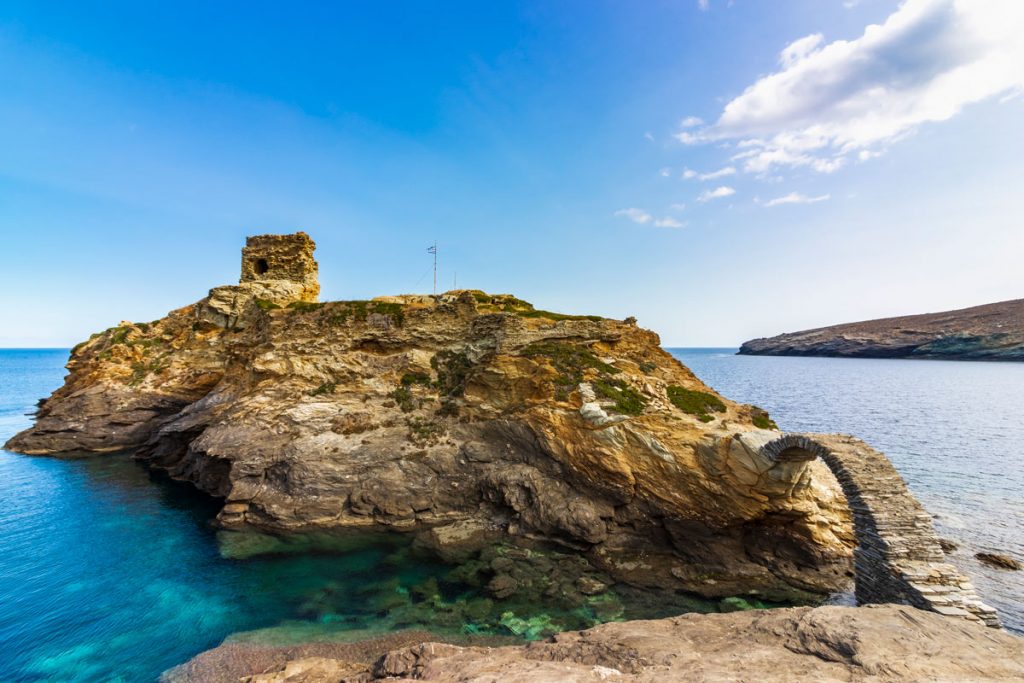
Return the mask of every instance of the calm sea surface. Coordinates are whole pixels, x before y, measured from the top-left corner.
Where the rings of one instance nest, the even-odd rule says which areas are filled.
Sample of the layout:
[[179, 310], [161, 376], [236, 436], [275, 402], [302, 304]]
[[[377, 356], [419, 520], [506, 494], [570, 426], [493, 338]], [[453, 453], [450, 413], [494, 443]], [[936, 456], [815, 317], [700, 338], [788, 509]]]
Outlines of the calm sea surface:
[[1013, 572], [982, 566], [973, 556], [980, 551], [1000, 552], [1024, 561], [1024, 363], [737, 356], [734, 349], [668, 349], [703, 380], [728, 398], [766, 408], [782, 429], [792, 431], [842, 432], [856, 435], [888, 455], [920, 501], [933, 514], [938, 532], [960, 545], [949, 559], [972, 578], [984, 599], [999, 610], [1005, 627], [1024, 634], [1024, 571]]
[[[385, 539], [365, 539], [335, 551], [226, 559], [209, 523], [217, 506], [188, 487], [158, 479], [124, 456], [65, 459], [25, 457], [0, 450], [0, 681], [152, 681], [164, 670], [220, 642], [230, 633], [275, 627], [266, 637], [272, 643], [331, 630], [362, 631], [381, 628], [379, 613], [429, 581], [440, 581], [446, 608], [480, 599], [444, 578], [451, 568], [408, 557], [409, 548]], [[961, 544], [952, 560], [968, 573], [1011, 628], [1024, 632], [1024, 572], [1005, 572], [978, 565], [972, 554], [989, 549], [1024, 557], [1024, 364], [738, 357], [729, 349], [672, 349], [703, 379], [730, 398], [766, 407], [785, 430], [850, 431], [888, 453], [925, 505], [936, 515], [939, 532]], [[66, 350], [0, 350], [0, 443], [29, 424], [34, 402], [61, 385]], [[556, 624], [580, 628], [592, 614], [552, 614]], [[697, 603], [663, 607], [671, 611], [714, 609]], [[625, 617], [657, 616], [626, 603]]]

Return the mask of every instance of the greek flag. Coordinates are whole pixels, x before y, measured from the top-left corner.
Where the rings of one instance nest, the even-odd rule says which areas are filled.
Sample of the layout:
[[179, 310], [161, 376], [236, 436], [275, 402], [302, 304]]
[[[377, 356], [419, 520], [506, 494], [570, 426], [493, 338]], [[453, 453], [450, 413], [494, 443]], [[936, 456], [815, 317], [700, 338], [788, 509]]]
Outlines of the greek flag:
[[436, 245], [433, 245], [427, 248], [427, 252], [431, 254], [435, 254], [437, 253], [437, 249]]

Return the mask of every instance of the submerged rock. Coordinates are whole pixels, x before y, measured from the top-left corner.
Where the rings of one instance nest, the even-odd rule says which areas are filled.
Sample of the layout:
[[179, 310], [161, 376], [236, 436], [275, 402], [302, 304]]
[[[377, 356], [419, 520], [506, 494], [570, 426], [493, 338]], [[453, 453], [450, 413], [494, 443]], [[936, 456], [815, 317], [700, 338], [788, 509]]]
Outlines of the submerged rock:
[[995, 553], [981, 552], [975, 554], [975, 558], [983, 563], [993, 567], [1014, 571], [1020, 570], [1023, 566], [1020, 562], [1008, 556]]
[[[6, 448], [32, 454], [133, 449], [144, 462], [225, 501], [216, 523], [223, 529], [261, 530], [272, 537], [374, 527], [416, 533], [419, 543], [456, 562], [503, 538], [543, 541], [584, 557], [605, 583], [618, 581], [665, 591], [688, 591], [716, 598], [756, 591], [769, 599], [809, 599], [848, 585], [853, 540], [846, 501], [822, 462], [772, 462], [756, 446], [777, 433], [764, 411], [721, 398], [660, 347], [659, 337], [629, 321], [548, 313], [510, 295], [459, 289], [436, 296], [404, 295], [361, 301], [317, 302], [316, 266], [307, 235], [250, 237], [239, 285], [213, 289], [209, 297], [150, 323], [122, 323], [74, 347], [65, 384], [42, 405], [34, 427], [12, 438]], [[489, 569], [493, 595], [504, 598], [536, 580], [510, 569]], [[550, 589], [582, 596], [598, 588], [570, 571]], [[264, 537], [234, 550], [240, 556], [275, 545]]]

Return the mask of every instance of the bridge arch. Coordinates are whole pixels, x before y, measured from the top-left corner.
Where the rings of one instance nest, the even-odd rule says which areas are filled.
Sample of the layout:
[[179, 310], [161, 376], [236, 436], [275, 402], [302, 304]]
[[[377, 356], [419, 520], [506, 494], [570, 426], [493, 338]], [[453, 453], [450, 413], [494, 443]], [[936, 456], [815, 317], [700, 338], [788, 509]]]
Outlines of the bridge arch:
[[836, 477], [851, 509], [857, 546], [854, 552], [855, 590], [858, 604], [899, 603], [983, 623], [990, 627], [1001, 628], [996, 611], [981, 601], [969, 579], [946, 561], [929, 514], [910, 492], [901, 476], [886, 456], [852, 436], [840, 435], [786, 433], [763, 444], [759, 454], [773, 462], [799, 462], [821, 458]]

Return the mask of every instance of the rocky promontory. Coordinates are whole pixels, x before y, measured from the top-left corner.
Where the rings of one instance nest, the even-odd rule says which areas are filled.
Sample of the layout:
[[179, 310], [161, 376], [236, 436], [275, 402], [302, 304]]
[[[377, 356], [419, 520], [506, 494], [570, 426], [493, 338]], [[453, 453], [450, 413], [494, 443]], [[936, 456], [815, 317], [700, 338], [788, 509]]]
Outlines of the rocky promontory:
[[[363, 301], [319, 302], [312, 240], [301, 234], [251, 237], [243, 254], [241, 284], [214, 288], [205, 299], [149, 323], [122, 322], [73, 348], [65, 384], [40, 406], [35, 425], [11, 439], [5, 448], [31, 454], [132, 451], [137, 458], [224, 501], [216, 523], [227, 529], [255, 529], [275, 534], [319, 533], [358, 529], [387, 529], [415, 534], [417, 543], [456, 561], [496, 542], [510, 539], [548, 544], [587, 558], [595, 586], [615, 582], [714, 597], [747, 594], [781, 600], [814, 598], [850, 584], [853, 540], [849, 511], [838, 485], [821, 462], [773, 462], [758, 447], [779, 433], [765, 411], [721, 398], [662, 348], [657, 335], [627, 320], [544, 312], [515, 297], [462, 289], [438, 295], [385, 296]], [[519, 582], [512, 571], [490, 580], [495, 594], [515, 592]]]
[[751, 340], [743, 343], [738, 353], [746, 355], [858, 357], [867, 358], [914, 358], [931, 359], [1024, 361], [1024, 298], [952, 311], [881, 319], [819, 328]]

